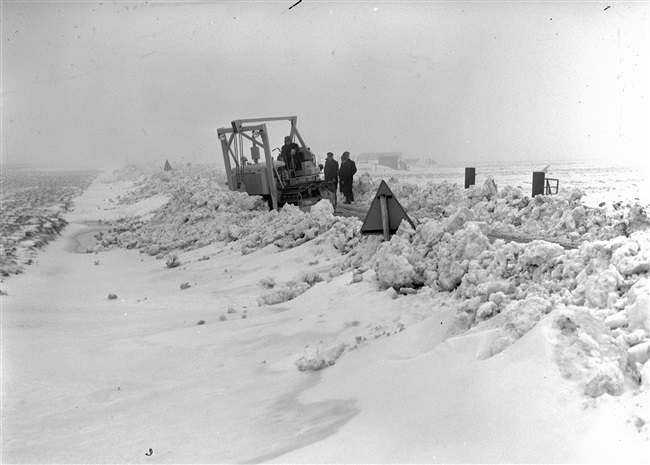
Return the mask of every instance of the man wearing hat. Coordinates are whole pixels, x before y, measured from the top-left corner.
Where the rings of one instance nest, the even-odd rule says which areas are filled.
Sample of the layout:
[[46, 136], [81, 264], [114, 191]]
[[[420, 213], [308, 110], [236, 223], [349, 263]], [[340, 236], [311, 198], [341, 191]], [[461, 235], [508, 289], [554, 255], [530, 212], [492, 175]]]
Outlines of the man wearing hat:
[[336, 200], [338, 181], [339, 164], [334, 158], [333, 152], [328, 152], [324, 167], [324, 179], [329, 190], [334, 193], [334, 206], [336, 206]]
[[284, 144], [279, 155], [278, 160], [284, 161], [287, 168], [291, 169], [295, 169], [294, 156], [299, 152], [299, 147], [296, 143], [291, 141], [291, 137], [287, 135], [284, 139]]
[[344, 203], [349, 204], [354, 201], [354, 197], [352, 188], [353, 186], [353, 177], [357, 170], [355, 162], [350, 159], [349, 152], [345, 151], [341, 157], [341, 163], [339, 172], [340, 190], [344, 194], [346, 199]]

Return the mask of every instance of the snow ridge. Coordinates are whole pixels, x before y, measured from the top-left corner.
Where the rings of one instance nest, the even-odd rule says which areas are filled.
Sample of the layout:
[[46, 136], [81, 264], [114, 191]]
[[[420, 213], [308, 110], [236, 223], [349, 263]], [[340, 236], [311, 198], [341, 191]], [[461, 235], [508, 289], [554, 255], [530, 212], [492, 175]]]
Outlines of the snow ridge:
[[[273, 305], [304, 294], [318, 281], [351, 270], [354, 282], [361, 282], [371, 269], [379, 290], [391, 289], [395, 297], [417, 293], [448, 293], [456, 302], [456, 318], [446, 337], [451, 339], [469, 331], [491, 330], [490, 336], [477, 357], [486, 359], [506, 350], [538, 324], [542, 324], [560, 373], [588, 396], [619, 395], [628, 390], [648, 390], [650, 286], [650, 221], [645, 206], [632, 204], [593, 208], [581, 204], [582, 191], [562, 191], [556, 196], [527, 197], [518, 189], [509, 187], [499, 190], [493, 180], [466, 190], [450, 183], [415, 185], [394, 181], [393, 192], [417, 224], [415, 229], [405, 222], [388, 243], [360, 235], [361, 221], [334, 215], [331, 203], [322, 201], [306, 213], [289, 204], [279, 211], [269, 211], [262, 199], [227, 190], [218, 176], [204, 170], [179, 169], [172, 172], [134, 175], [131, 169], [115, 173], [116, 178], [138, 179], [135, 190], [120, 201], [132, 203], [148, 196], [164, 194], [172, 199], [147, 221], [137, 217], [121, 218], [115, 225], [116, 246], [131, 248], [162, 258], [173, 251], [197, 249], [213, 242], [236, 243], [243, 255], [270, 245], [282, 250], [297, 247], [309, 241], [332, 244], [341, 254], [341, 260], [328, 276], [305, 276], [272, 290], [258, 299], [259, 305]], [[338, 344], [327, 350], [329, 357], [312, 348], [296, 363], [299, 369], [323, 369], [355, 344]], [[369, 205], [376, 182], [365, 172], [354, 186], [361, 205]]]

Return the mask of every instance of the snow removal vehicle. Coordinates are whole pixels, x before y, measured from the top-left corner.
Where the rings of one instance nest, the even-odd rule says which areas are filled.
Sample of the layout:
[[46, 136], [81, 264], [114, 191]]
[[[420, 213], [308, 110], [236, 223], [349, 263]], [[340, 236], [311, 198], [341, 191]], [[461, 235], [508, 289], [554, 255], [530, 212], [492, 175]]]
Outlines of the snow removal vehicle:
[[[295, 116], [232, 120], [231, 127], [220, 127], [217, 131], [221, 144], [229, 189], [263, 197], [271, 209], [277, 209], [288, 203], [308, 208], [322, 199], [327, 198], [334, 202], [334, 195], [322, 178], [321, 169], [316, 163], [315, 157], [305, 142], [296, 126], [297, 120]], [[285, 146], [279, 152], [278, 160], [273, 159], [266, 122], [289, 121], [291, 130], [285, 136]], [[293, 149], [290, 156], [287, 152], [289, 148]]]

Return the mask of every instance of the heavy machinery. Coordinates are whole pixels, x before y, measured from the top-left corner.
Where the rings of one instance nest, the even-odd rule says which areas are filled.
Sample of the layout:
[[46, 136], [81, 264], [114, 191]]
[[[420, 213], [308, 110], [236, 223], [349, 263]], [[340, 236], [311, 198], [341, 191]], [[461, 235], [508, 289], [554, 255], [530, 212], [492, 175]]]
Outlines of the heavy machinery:
[[[263, 197], [272, 209], [277, 209], [287, 203], [294, 204], [303, 207], [309, 207], [324, 198], [329, 198], [334, 204], [334, 195], [323, 180], [321, 174], [321, 168], [317, 164], [314, 156], [300, 134], [296, 126], [297, 116], [277, 117], [233, 120], [230, 128], [219, 128], [217, 131], [221, 144], [229, 189]], [[290, 123], [289, 139], [298, 152], [299, 168], [291, 162], [273, 159], [266, 122], [286, 121]], [[250, 152], [250, 162], [246, 155]], [[248, 146], [251, 152], [245, 151]]]

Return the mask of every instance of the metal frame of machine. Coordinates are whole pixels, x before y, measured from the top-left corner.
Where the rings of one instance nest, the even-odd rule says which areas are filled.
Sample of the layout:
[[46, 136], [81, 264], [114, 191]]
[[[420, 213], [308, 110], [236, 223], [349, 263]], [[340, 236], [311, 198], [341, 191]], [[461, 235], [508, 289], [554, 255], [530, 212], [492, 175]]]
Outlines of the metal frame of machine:
[[[313, 155], [305, 143], [296, 126], [297, 116], [261, 118], [233, 120], [230, 128], [219, 128], [217, 132], [221, 143], [229, 190], [246, 192], [250, 195], [260, 195], [268, 201], [270, 207], [276, 209], [287, 202], [303, 207], [314, 204], [324, 197], [329, 197], [328, 190], [325, 186], [320, 174], [320, 169], [316, 164]], [[273, 160], [266, 123], [274, 121], [289, 121], [291, 126], [289, 136], [293, 142], [297, 138], [300, 143], [299, 147], [304, 159], [300, 170], [294, 170], [286, 166], [284, 162]], [[250, 163], [244, 152], [245, 141], [250, 142], [250, 155], [253, 163]], [[264, 149], [264, 162], [260, 163], [260, 148]]]

